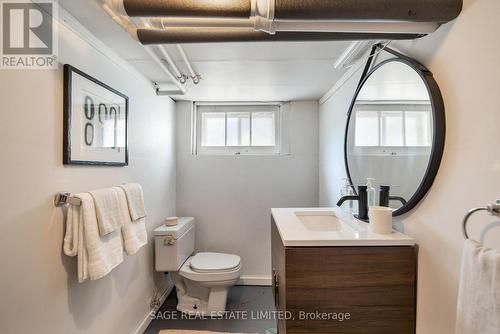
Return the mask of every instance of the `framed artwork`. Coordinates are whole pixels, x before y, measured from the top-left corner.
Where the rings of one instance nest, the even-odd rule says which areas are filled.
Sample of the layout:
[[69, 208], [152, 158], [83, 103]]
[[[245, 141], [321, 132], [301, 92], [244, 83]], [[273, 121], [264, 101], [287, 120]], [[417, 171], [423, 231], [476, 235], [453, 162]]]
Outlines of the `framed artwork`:
[[128, 165], [128, 144], [127, 139], [128, 117], [128, 97], [107, 85], [90, 76], [70, 65], [64, 64], [64, 127], [63, 150], [63, 163], [69, 165], [87, 165], [124, 166]]

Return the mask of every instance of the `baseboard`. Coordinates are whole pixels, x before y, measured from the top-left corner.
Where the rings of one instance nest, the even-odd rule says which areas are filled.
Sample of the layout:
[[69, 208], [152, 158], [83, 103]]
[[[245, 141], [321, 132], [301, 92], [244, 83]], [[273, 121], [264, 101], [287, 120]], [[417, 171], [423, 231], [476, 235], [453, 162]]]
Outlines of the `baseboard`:
[[270, 276], [260, 276], [248, 275], [246, 276], [241, 276], [239, 281], [238, 281], [237, 285], [262, 286], [270, 286], [272, 285], [272, 281]]
[[[151, 313], [154, 312], [158, 311], [159, 307], [148, 312], [135, 331], [134, 334], [143, 334], [151, 322], [152, 321], [151, 317]], [[160, 297], [160, 307], [172, 291], [174, 287], [173, 283], [169, 282], [166, 288]]]

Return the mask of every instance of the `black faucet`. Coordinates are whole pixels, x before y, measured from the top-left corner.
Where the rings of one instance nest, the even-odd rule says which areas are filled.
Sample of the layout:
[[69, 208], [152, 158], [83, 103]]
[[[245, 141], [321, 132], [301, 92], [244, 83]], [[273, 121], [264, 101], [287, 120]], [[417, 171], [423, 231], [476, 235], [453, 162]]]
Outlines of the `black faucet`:
[[367, 221], [368, 219], [368, 211], [367, 190], [367, 186], [358, 186], [358, 195], [353, 195], [345, 196], [341, 197], [337, 203], [337, 206], [341, 206], [346, 200], [354, 200], [358, 202], [358, 214], [354, 216], [361, 220]]
[[403, 206], [407, 204], [407, 202], [403, 197], [397, 196], [390, 196], [390, 186], [381, 185], [380, 187], [379, 200], [379, 204], [380, 206], [389, 207], [389, 201], [392, 200], [396, 200], [401, 202]]

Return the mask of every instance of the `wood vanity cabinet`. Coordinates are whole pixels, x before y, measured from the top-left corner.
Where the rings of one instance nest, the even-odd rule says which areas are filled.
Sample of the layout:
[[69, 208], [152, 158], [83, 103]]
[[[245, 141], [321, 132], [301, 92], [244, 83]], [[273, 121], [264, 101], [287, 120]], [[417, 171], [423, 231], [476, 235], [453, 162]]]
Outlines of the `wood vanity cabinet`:
[[[285, 247], [283, 243], [273, 218], [272, 220], [272, 255], [273, 293], [277, 311], [288, 311], [295, 319], [278, 319], [278, 330], [280, 334], [308, 333], [351, 334], [415, 334], [416, 318], [416, 246], [360, 246], [314, 247]], [[305, 314], [316, 314], [316, 310], [323, 314], [324, 320], [303, 319]], [[342, 321], [331, 319], [340, 313], [349, 318]]]

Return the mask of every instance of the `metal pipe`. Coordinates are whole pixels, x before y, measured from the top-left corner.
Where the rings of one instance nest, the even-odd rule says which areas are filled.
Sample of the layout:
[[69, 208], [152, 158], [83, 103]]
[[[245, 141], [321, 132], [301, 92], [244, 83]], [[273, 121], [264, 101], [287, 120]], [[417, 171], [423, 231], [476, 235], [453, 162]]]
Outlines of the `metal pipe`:
[[[164, 45], [159, 45], [158, 48], [160, 52], [170, 68], [173, 70], [175, 75], [180, 83], [185, 84], [186, 82], [186, 76], [180, 72], [178, 68], [168, 52]], [[152, 21], [145, 18], [141, 18], [140, 21], [144, 27], [149, 28], [153, 28], [154, 24]]]
[[[420, 33], [425, 34], [434, 32], [440, 25], [432, 22], [388, 22], [366, 21], [342, 21], [338, 20], [322, 21], [299, 21], [293, 20], [291, 21], [273, 20], [273, 31], [291, 31], [314, 32], [350, 32], [373, 33]], [[188, 18], [151, 18], [149, 20], [154, 27], [159, 28], [167, 29], [175, 27], [188, 28], [254, 28], [259, 31], [255, 18], [239, 19]]]
[[233, 28], [253, 28], [255, 25], [255, 20], [252, 18], [236, 19], [232, 18], [228, 19], [220, 18], [183, 18], [169, 17], [163, 18], [157, 17], [159, 18], [150, 18], [150, 20], [155, 26], [159, 26], [165, 29], [172, 27], [187, 27], [210, 28], [218, 27]]
[[186, 89], [177, 79], [169, 70], [161, 60], [157, 54], [152, 50], [152, 46], [148, 46], [144, 45], [144, 49], [150, 56], [167, 75], [174, 83], [179, 89], [179, 94], [184, 94], [186, 93]]
[[177, 48], [183, 60], [187, 67], [194, 84], [197, 85], [199, 82], [201, 78], [200, 75], [196, 74], [184, 50], [182, 46], [178, 44], [177, 43]]
[[[131, 22], [129, 18], [118, 14], [105, 2], [101, 4], [103, 8], [113, 20], [132, 36], [136, 40], [138, 40], [137, 32], [138, 30], [136, 26]], [[160, 67], [165, 73], [173, 82], [175, 86], [179, 89], [180, 94], [186, 94], [186, 89], [170, 71], [163, 63], [157, 55], [146, 45], [142, 44], [143, 48]], [[119, 2], [122, 0], [114, 0], [114, 2]]]
[[166, 49], [164, 45], [159, 45], [158, 48], [171, 69], [175, 72], [174, 73], [179, 81], [183, 84], [187, 83], [186, 82], [186, 76], [180, 72], [178, 68], [175, 63]]

